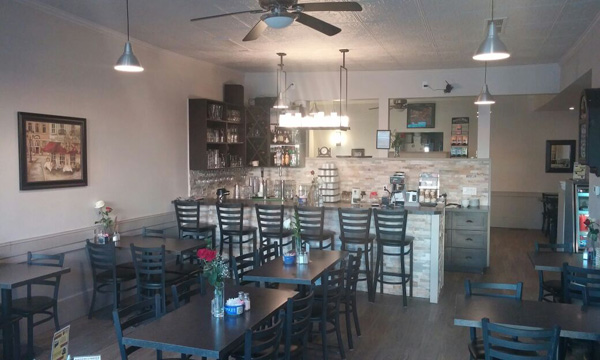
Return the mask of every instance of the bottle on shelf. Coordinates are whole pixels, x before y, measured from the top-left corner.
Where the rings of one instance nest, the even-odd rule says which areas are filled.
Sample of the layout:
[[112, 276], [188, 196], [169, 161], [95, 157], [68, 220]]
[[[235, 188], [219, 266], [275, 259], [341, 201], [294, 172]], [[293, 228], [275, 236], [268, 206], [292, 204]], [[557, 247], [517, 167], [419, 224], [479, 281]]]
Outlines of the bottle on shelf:
[[277, 133], [277, 142], [282, 143], [284, 142], [284, 138], [283, 134], [281, 130], [278, 130]]
[[289, 153], [290, 152], [286, 151], [284, 153], [284, 162], [283, 160], [284, 166], [289, 166], [290, 164], [290, 158]]

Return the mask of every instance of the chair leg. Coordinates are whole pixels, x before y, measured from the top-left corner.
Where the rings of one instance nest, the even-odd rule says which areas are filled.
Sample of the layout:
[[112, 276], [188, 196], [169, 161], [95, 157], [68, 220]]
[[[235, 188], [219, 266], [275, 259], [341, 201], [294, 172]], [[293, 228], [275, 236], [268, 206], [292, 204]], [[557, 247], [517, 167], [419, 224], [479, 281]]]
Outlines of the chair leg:
[[374, 282], [375, 290], [376, 292], [377, 285], [379, 281], [380, 289], [380, 294], [383, 294], [383, 268], [384, 270], [383, 263], [383, 245], [379, 244], [378, 244], [377, 248], [377, 252], [375, 268]]
[[88, 314], [88, 319], [91, 319], [96, 299], [96, 294], [97, 288], [96, 290], [96, 286], [94, 283], [93, 293], [90, 308]]
[[404, 251], [404, 246], [401, 246], [400, 250], [401, 252], [400, 258], [401, 262], [401, 278], [402, 286], [403, 306], [406, 307], [407, 305], [407, 297], [406, 288], [407, 278], [405, 266]]
[[13, 327], [14, 335], [14, 351], [13, 353], [16, 359], [20, 359], [21, 357], [21, 353], [20, 330], [20, 326], [18, 321], [14, 323], [14, 329]]
[[121, 288], [121, 284], [119, 283], [117, 283], [115, 287], [115, 292], [114, 290], [115, 295], [113, 309], [114, 310], [118, 309], [120, 306], [120, 300]]
[[[373, 248], [371, 247], [369, 251], [369, 244], [367, 244], [369, 243], [365, 244], [365, 264], [366, 278], [368, 294], [368, 298], [369, 302], [374, 302], [374, 293], [372, 273], [370, 263], [374, 262], [373, 261]], [[370, 258], [370, 262], [369, 259], [369, 252], [370, 250]]]
[[345, 319], [346, 323], [347, 335], [349, 347], [350, 351], [354, 349], [353, 344], [352, 333], [352, 329], [350, 313], [350, 302], [351, 300], [347, 298], [345, 304], [344, 302], [345, 312]]
[[27, 353], [26, 357], [29, 359], [33, 359], [34, 357], [33, 342], [33, 315], [27, 316]]
[[216, 229], [214, 228], [212, 228], [211, 233], [211, 242], [210, 247], [214, 248], [214, 247], [216, 244]]
[[413, 269], [414, 263], [413, 258], [414, 248], [412, 243], [411, 242], [410, 249], [410, 297], [413, 297], [413, 281], [414, 267]]
[[326, 327], [326, 322], [327, 321], [323, 320], [319, 323], [319, 328], [321, 333], [323, 353], [323, 358], [324, 360], [328, 360], [327, 338]]
[[335, 250], [334, 240], [334, 236], [332, 234], [330, 238], [331, 250]]
[[252, 236], [252, 241], [253, 251], [256, 251], [257, 249], [257, 235], [256, 230], [254, 230]]
[[360, 327], [359, 324], [359, 320], [358, 316], [356, 303], [357, 303], [355, 294], [353, 295], [349, 301], [350, 301], [352, 308], [353, 315], [354, 319], [354, 323], [356, 330], [357, 336], [360, 337], [361, 335]]
[[243, 255], [243, 235], [240, 235], [239, 238], [239, 255]]
[[340, 326], [339, 307], [338, 310], [335, 315], [334, 322], [335, 320], [335, 329], [338, 345], [340, 352], [341, 359], [343, 360], [346, 358], [345, 355], [345, 351], [343, 343], [343, 339], [342, 339]]
[[54, 304], [53, 309], [53, 317], [56, 331], [59, 331], [60, 329], [59, 321], [58, 316], [58, 305], [56, 304]]
[[233, 259], [233, 236], [231, 235], [229, 236], [228, 237], [228, 253], [229, 259]]

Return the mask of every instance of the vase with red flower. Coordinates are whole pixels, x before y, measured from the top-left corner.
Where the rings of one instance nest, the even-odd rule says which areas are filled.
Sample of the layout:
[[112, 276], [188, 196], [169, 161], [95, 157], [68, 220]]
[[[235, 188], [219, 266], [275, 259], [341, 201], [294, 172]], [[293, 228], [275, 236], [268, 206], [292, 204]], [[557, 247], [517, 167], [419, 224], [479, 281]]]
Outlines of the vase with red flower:
[[197, 255], [203, 265], [203, 276], [206, 277], [209, 283], [214, 289], [214, 294], [211, 311], [214, 317], [223, 317], [224, 315], [225, 296], [224, 289], [224, 279], [229, 277], [229, 271], [227, 263], [223, 260], [221, 256], [216, 254], [216, 250], [206, 248], [198, 250]]

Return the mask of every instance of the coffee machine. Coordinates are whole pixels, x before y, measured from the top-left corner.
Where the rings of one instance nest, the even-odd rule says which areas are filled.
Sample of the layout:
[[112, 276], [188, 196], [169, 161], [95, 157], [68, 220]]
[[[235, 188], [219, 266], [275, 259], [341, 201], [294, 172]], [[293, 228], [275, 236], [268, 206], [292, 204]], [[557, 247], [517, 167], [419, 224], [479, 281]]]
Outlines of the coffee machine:
[[227, 189], [223, 188], [219, 188], [218, 190], [217, 188], [217, 201], [218, 203], [222, 203], [230, 193]]
[[390, 197], [390, 204], [395, 205], [404, 205], [406, 198], [406, 180], [404, 172], [396, 171], [390, 178], [391, 189], [392, 189]]

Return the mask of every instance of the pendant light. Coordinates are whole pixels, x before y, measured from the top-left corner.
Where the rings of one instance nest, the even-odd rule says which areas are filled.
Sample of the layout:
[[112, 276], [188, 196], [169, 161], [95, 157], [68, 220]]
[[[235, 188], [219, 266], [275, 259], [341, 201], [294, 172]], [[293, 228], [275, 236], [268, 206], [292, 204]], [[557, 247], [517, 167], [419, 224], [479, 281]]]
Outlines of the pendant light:
[[486, 38], [479, 47], [475, 54], [473, 56], [473, 60], [484, 61], [488, 61], [501, 60], [510, 57], [510, 55], [504, 43], [500, 40], [494, 20], [494, 4], [492, 0], [492, 8], [491, 21], [488, 28], [488, 34]]
[[130, 41], [129, 34], [129, 11], [128, 0], [126, 0], [127, 27], [127, 41], [124, 48], [124, 52], [118, 60], [114, 68], [114, 69], [118, 71], [129, 72], [142, 72], [144, 69], [134, 54], [132, 48]]
[[289, 87], [286, 89], [286, 73], [284, 70], [283, 57], [287, 55], [284, 53], [276, 53], [280, 58], [280, 63], [278, 64], [277, 75], [277, 95], [278, 93], [276, 104], [272, 107], [275, 109], [287, 109], [288, 107], [285, 97], [285, 93]]
[[484, 78], [484, 84], [482, 90], [474, 104], [481, 105], [490, 105], [495, 103], [495, 101], [493, 97], [489, 91], [487, 83], [487, 62], [485, 63]]

